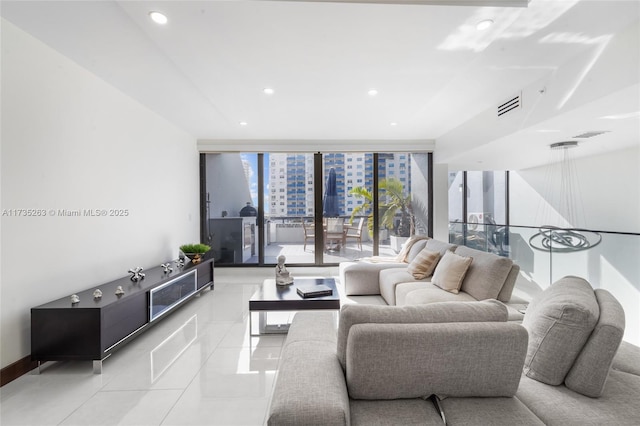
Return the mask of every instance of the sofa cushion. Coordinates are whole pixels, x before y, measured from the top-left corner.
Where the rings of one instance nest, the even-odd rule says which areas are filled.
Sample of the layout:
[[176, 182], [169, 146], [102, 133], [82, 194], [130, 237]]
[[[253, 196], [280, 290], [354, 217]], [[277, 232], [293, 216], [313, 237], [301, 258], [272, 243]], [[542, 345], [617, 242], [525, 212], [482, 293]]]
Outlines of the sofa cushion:
[[446, 252], [442, 258], [438, 263], [434, 272], [431, 282], [442, 289], [450, 292], [456, 294], [459, 292], [464, 278], [473, 260], [471, 257], [463, 257], [451, 252]]
[[393, 399], [422, 397], [434, 394], [445, 397], [480, 397], [513, 396], [518, 388], [527, 347], [527, 332], [521, 325], [507, 322], [457, 322], [459, 323], [383, 324], [366, 323], [353, 325], [349, 333], [346, 351], [346, 380], [350, 398], [356, 399]]
[[567, 276], [557, 281], [544, 291], [533, 298], [527, 309], [523, 320], [523, 324], [529, 332], [529, 346], [523, 372], [529, 377], [547, 384], [558, 385], [562, 383], [595, 326], [599, 315], [599, 309], [594, 292], [589, 283], [582, 278]]
[[404, 270], [408, 267], [406, 263], [376, 263], [368, 261], [361, 261], [357, 262], [341, 262], [339, 269], [340, 277], [341, 281], [344, 286], [346, 295], [375, 295], [380, 294], [379, 275], [380, 271], [393, 268], [400, 268]]
[[534, 414], [519, 400], [515, 397], [485, 398], [472, 397], [468, 398], [446, 398], [440, 402], [448, 425], [480, 425], [503, 426], [544, 426], [544, 423]]
[[418, 398], [413, 399], [383, 400], [350, 400], [351, 424], [355, 425], [378, 426], [386, 425], [421, 426], [442, 426], [442, 419], [431, 401]]
[[608, 291], [601, 289], [596, 289], [595, 294], [599, 307], [600, 313], [598, 321], [594, 329], [565, 379], [565, 384], [568, 388], [587, 396], [598, 397], [602, 395], [607, 377], [614, 357], [623, 338], [625, 325], [625, 315], [622, 306]]
[[400, 307], [392, 306], [362, 305], [353, 304], [345, 305], [341, 308], [338, 330], [337, 351], [338, 357], [344, 369], [346, 357], [346, 348], [350, 330], [353, 325], [365, 323], [387, 324], [456, 322], [506, 322], [508, 315], [506, 306], [499, 301], [489, 300], [481, 302], [451, 302], [433, 303], [426, 305]]
[[[439, 302], [452, 302], [456, 301], [461, 302], [475, 302], [477, 300], [468, 294], [463, 292], [460, 292], [456, 294], [450, 292], [444, 291], [440, 288], [430, 283], [424, 283], [426, 284], [423, 288], [415, 289], [405, 295], [403, 305], [416, 305]], [[401, 288], [409, 284], [404, 283], [397, 286], [396, 289], [396, 293], [399, 301], [399, 295]]]
[[630, 374], [617, 371], [611, 371], [605, 391], [600, 398], [591, 398], [572, 391], [565, 386], [550, 386], [526, 377], [522, 377], [516, 396], [522, 402], [548, 426], [557, 426], [614, 425], [618, 426], [625, 425], [637, 425], [640, 417], [640, 404], [638, 404], [638, 395], [640, 395], [640, 377]]
[[612, 368], [615, 370], [621, 371], [640, 376], [640, 347], [634, 345], [623, 340], [613, 360]]
[[408, 272], [416, 279], [423, 279], [431, 276], [440, 258], [440, 254], [425, 248], [419, 252], [417, 256], [408, 264]]
[[430, 250], [439, 252], [442, 258], [446, 252], [449, 251], [453, 252], [456, 249], [457, 245], [433, 239], [429, 239], [426, 243], [425, 247]]
[[398, 284], [402, 283], [420, 281], [425, 282], [429, 280], [429, 277], [422, 280], [416, 280], [412, 274], [408, 272], [408, 267], [403, 268], [394, 268], [380, 271], [379, 280], [379, 293], [389, 305], [396, 305], [396, 288]]
[[472, 257], [473, 261], [466, 276], [461, 286], [461, 290], [472, 295], [476, 299], [481, 300], [493, 298], [497, 298], [511, 270], [513, 260], [493, 254], [473, 249], [464, 246], [460, 246], [455, 249], [455, 253], [461, 256], [468, 257]]

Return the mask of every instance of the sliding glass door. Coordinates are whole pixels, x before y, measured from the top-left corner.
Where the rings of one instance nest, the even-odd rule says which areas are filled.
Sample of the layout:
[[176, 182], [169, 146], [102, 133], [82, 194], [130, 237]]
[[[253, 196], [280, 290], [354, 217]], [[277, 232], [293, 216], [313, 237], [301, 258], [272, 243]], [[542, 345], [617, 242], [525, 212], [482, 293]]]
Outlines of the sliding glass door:
[[266, 231], [266, 237], [263, 242], [264, 264], [277, 264], [277, 256], [284, 255], [288, 264], [297, 264], [302, 265], [315, 264], [314, 246], [316, 238], [314, 224], [315, 211], [314, 198], [315, 191], [314, 184], [314, 154], [308, 153], [265, 153], [264, 157], [265, 207], [264, 224]]
[[276, 265], [278, 256], [284, 255], [288, 265], [325, 265], [377, 255], [395, 256], [408, 237], [415, 234], [429, 234], [431, 155], [426, 153], [294, 153], [229, 153], [203, 154], [201, 159], [202, 187], [202, 240], [213, 247], [217, 265]]

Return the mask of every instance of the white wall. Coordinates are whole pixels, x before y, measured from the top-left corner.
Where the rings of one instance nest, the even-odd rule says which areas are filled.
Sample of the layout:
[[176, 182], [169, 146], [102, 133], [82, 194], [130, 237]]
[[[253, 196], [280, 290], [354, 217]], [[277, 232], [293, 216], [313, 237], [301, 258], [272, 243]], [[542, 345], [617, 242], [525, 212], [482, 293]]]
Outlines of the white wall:
[[[579, 208], [583, 210], [585, 223], [577, 224], [584, 228], [604, 231], [640, 233], [640, 140], [638, 145], [631, 148], [574, 160], [576, 176], [579, 187], [580, 199], [576, 201]], [[559, 210], [558, 206], [547, 204], [548, 200], [558, 200], [558, 194], [549, 191], [557, 191], [560, 185], [550, 185], [547, 181], [548, 167], [544, 166], [511, 173], [511, 196], [510, 221], [511, 225], [543, 225], [541, 221], [556, 220], [553, 216]]]
[[[4, 367], [30, 354], [30, 308], [126, 275], [129, 268], [139, 266], [149, 268], [176, 257], [179, 244], [197, 241], [199, 233], [198, 158], [195, 139], [8, 22], [2, 20], [2, 123], [1, 170], [2, 180], [1, 293], [1, 366]], [[58, 217], [58, 209], [127, 209], [127, 217]], [[8, 215], [11, 209], [45, 209], [46, 217], [13, 217]]]
[[[625, 310], [626, 320], [625, 340], [640, 346], [640, 253], [640, 236], [602, 233], [602, 243], [589, 250], [566, 254], [555, 254], [550, 258], [549, 253], [531, 249], [527, 242], [536, 229], [524, 230], [518, 229], [516, 225], [541, 226], [548, 221], [561, 218], [548, 218], [548, 214], [557, 215], [557, 206], [549, 205], [547, 201], [557, 199], [556, 194], [549, 194], [549, 190], [557, 187], [546, 183], [546, 166], [510, 173], [510, 220], [512, 237], [511, 241], [516, 262], [521, 266], [522, 278], [529, 282], [519, 282], [517, 287], [529, 294], [514, 294], [528, 298], [547, 287], [553, 282], [565, 275], [576, 275], [587, 279], [594, 288], [606, 288], [619, 300]], [[586, 222], [586, 228], [601, 231], [640, 233], [640, 147], [635, 147], [594, 157], [583, 158], [575, 162], [576, 174], [581, 186], [582, 205]]]

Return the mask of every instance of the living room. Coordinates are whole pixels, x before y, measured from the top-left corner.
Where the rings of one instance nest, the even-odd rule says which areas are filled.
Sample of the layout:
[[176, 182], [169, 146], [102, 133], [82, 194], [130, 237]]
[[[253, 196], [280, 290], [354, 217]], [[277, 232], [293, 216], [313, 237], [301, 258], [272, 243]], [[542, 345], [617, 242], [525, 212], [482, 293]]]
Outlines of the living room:
[[[449, 173], [481, 170], [510, 171], [509, 211], [511, 224], [535, 226], [551, 144], [596, 129], [610, 132], [580, 143], [576, 169], [588, 229], [625, 234], [628, 258], [584, 255], [588, 270], [624, 304], [630, 343], [640, 344], [640, 275], [636, 264], [640, 226], [640, 178], [638, 6], [636, 2], [562, 2], [552, 17], [540, 12], [552, 3], [535, 0], [523, 8], [409, 5], [376, 5], [293, 2], [201, 2], [181, 10], [180, 2], [120, 2], [68, 3], [2, 2], [2, 210], [40, 209], [47, 215], [26, 217], [2, 213], [1, 367], [30, 364], [30, 308], [126, 275], [130, 267], [150, 268], [177, 257], [179, 245], [201, 240], [199, 153], [274, 152], [433, 152], [433, 238], [449, 241]], [[221, 313], [219, 334], [240, 328], [251, 288], [273, 274], [273, 264], [267, 267], [216, 268], [217, 289], [201, 299], [224, 295], [214, 305]], [[509, 22], [468, 49], [436, 49], [462, 25], [488, 11]], [[496, 120], [494, 106], [517, 91], [522, 94], [522, 109], [513, 120]], [[227, 45], [209, 46], [212, 34], [180, 31], [180, 38], [170, 35], [183, 14], [190, 17], [183, 26], [218, 28]], [[416, 63], [420, 50], [438, 53], [443, 71], [431, 72], [422, 86], [409, 86], [434, 64]], [[422, 35], [422, 22], [447, 21], [429, 43], [403, 44]], [[90, 365], [65, 367], [92, 383], [75, 391], [98, 393], [100, 378], [90, 377]], [[93, 210], [128, 211], [127, 215], [68, 217], [58, 212]], [[196, 67], [197, 52], [207, 51], [222, 58], [212, 69]], [[164, 9], [170, 21], [167, 28], [148, 22], [148, 11]], [[30, 381], [56, 379], [54, 367], [48, 374], [22, 376]], [[266, 364], [272, 380], [274, 355], [262, 348]], [[265, 349], [282, 343], [281, 337], [260, 338]], [[293, 268], [294, 275], [326, 273], [315, 268]], [[476, 68], [489, 69], [486, 80], [468, 77]], [[523, 277], [526, 281], [550, 284], [548, 275]], [[4, 423], [8, 402], [4, 385], [1, 415]], [[186, 53], [194, 63], [174, 65]], [[271, 84], [277, 90], [271, 97], [261, 90]], [[220, 83], [202, 88], [211, 74]], [[242, 358], [251, 359], [241, 336]], [[443, 95], [454, 94], [450, 104], [441, 105]], [[263, 395], [252, 399], [262, 406], [269, 399]], [[381, 83], [384, 73], [392, 74], [386, 87]], [[61, 424], [70, 412], [51, 420]], [[281, 45], [273, 58], [268, 47]], [[380, 91], [373, 97], [367, 93], [374, 86]], [[447, 86], [450, 90], [440, 95], [436, 89]], [[354, 91], [347, 102], [343, 90]], [[37, 422], [47, 423], [45, 410]], [[178, 415], [166, 423], [181, 423]], [[369, 39], [373, 48], [362, 51]], [[338, 275], [334, 266], [326, 274]], [[330, 91], [323, 85], [336, 82]]]

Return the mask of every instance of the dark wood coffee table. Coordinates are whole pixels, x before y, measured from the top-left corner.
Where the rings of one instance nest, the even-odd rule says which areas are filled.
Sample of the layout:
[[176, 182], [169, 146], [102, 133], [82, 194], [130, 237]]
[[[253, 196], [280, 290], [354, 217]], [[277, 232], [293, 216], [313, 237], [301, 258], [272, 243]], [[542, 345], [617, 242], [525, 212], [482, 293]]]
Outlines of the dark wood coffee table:
[[[333, 278], [294, 278], [294, 283], [284, 287], [276, 286], [275, 279], [266, 279], [260, 287], [251, 298], [249, 302], [250, 334], [254, 335], [278, 333], [288, 333], [289, 323], [277, 324], [267, 324], [266, 317], [268, 312], [283, 311], [324, 310], [340, 310], [340, 297]], [[333, 295], [311, 298], [303, 298], [297, 292], [297, 285], [325, 285], [333, 289]], [[258, 314], [258, 333], [254, 333], [252, 319], [254, 311]]]

